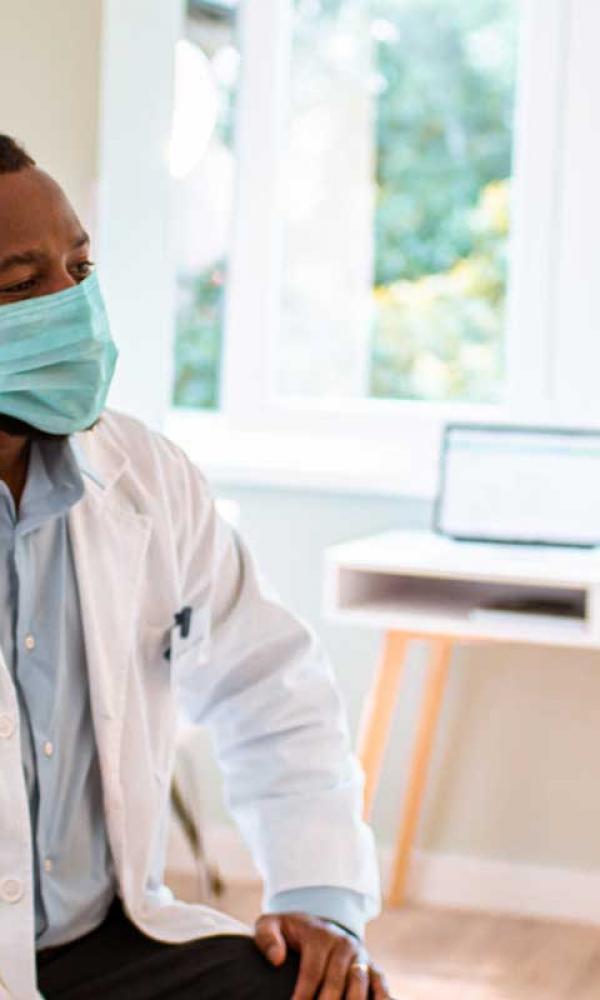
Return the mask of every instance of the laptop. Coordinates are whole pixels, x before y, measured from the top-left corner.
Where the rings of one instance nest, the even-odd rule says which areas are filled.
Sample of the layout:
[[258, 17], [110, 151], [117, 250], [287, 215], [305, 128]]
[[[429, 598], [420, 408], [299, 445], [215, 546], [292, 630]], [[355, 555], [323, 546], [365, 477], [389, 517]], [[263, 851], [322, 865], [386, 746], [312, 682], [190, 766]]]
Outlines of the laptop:
[[434, 527], [437, 533], [457, 540], [525, 545], [564, 546], [591, 548], [600, 545], [600, 431], [508, 426], [452, 424], [445, 427], [438, 494], [435, 506]]

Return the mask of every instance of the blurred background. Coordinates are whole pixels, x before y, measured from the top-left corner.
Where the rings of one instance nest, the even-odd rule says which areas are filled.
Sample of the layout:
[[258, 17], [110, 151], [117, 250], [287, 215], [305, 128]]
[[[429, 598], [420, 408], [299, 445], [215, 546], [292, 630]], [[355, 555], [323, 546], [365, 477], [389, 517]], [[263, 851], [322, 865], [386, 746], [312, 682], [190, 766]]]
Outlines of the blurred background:
[[[63, 184], [94, 236], [98, 265], [122, 359], [111, 402], [170, 434], [207, 473], [219, 498], [231, 501], [241, 529], [282, 597], [320, 632], [334, 663], [354, 733], [373, 674], [381, 636], [325, 621], [321, 609], [323, 550], [330, 544], [385, 529], [427, 527], [436, 490], [441, 430], [448, 420], [599, 426], [600, 316], [596, 238], [600, 228], [600, 144], [597, 123], [599, 8], [595, 0], [69, 0], [2, 2], [0, 44], [0, 129], [22, 140], [35, 158]], [[482, 906], [541, 916], [600, 921], [600, 673], [594, 653], [493, 647], [460, 649], [452, 669], [418, 840], [422, 858], [454, 860], [482, 882]], [[411, 653], [373, 818], [384, 865], [398, 823], [402, 786], [422, 678], [423, 649]], [[183, 781], [194, 787], [207, 836], [226, 873], [247, 874], [247, 860], [231, 829], [207, 742], [201, 733], [187, 747]], [[461, 907], [461, 885], [436, 886], [433, 867], [428, 895]]]

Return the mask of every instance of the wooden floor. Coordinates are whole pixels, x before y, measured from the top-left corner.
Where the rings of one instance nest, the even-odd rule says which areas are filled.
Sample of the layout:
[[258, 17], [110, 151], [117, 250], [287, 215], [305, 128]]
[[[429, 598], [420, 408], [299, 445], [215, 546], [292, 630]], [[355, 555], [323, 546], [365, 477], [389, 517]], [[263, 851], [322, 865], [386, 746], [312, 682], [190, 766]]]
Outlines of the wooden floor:
[[[399, 1000], [600, 1000], [600, 928], [491, 915], [411, 906], [398, 911], [386, 913], [370, 926], [369, 945], [374, 957], [386, 970], [394, 999]], [[254, 884], [231, 885], [217, 907], [247, 922], [253, 922], [260, 908], [260, 891]], [[194, 886], [173, 876], [168, 882], [179, 897], [190, 900], [197, 898]]]

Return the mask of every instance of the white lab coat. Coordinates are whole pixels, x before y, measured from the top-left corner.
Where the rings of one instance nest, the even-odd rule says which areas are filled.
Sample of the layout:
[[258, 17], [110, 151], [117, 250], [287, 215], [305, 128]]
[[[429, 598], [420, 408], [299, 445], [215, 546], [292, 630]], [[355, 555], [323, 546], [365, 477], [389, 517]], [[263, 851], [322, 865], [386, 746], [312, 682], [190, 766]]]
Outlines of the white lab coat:
[[[344, 887], [371, 897], [373, 916], [378, 909], [378, 880], [372, 835], [361, 819], [361, 775], [351, 753], [329, 665], [310, 631], [285, 609], [261, 579], [244, 545], [216, 514], [204, 478], [176, 447], [130, 418], [107, 412], [96, 429], [76, 438], [88, 464], [104, 485], [86, 479], [85, 497], [70, 512], [69, 523], [81, 600], [93, 720], [99, 756], [108, 833], [124, 909], [141, 931], [154, 938], [175, 943], [219, 933], [251, 933], [248, 927], [206, 906], [177, 901], [162, 883], [178, 699], [192, 719], [212, 726], [231, 808], [264, 878], [266, 896], [288, 889], [318, 885]], [[18, 705], [13, 683], [0, 653], [0, 999], [29, 1000], [36, 997], [33, 892], [29, 811], [20, 758]], [[188, 638], [173, 626], [175, 613], [188, 606], [194, 609]], [[170, 661], [163, 655], [171, 645]]]

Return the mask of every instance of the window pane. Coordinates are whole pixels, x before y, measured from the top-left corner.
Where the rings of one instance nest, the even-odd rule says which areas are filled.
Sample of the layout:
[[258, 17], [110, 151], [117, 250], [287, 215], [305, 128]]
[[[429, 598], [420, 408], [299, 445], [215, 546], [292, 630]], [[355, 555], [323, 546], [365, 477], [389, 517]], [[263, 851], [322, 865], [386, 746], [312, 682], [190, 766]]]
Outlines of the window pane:
[[434, 400], [494, 401], [501, 395], [503, 378], [503, 331], [507, 276], [506, 250], [508, 233], [518, 0], [296, 0], [286, 164], [282, 320], [276, 363], [276, 390], [280, 395], [343, 396]]
[[174, 401], [175, 406], [218, 408], [223, 324], [223, 302], [226, 282], [235, 167], [232, 146], [233, 122], [240, 59], [235, 44], [235, 3], [231, 0], [189, 0], [186, 24], [186, 37], [179, 42], [176, 57], [175, 111], [171, 152], [171, 172], [173, 176], [177, 257], [177, 300]]

